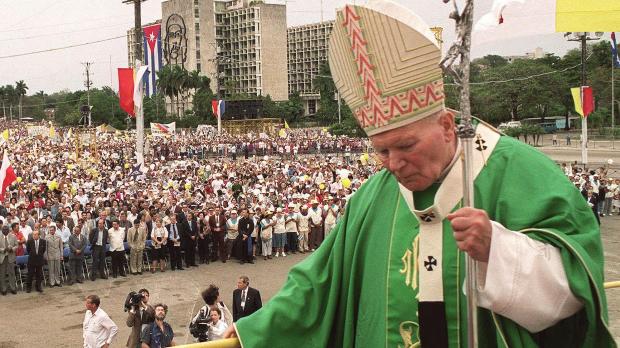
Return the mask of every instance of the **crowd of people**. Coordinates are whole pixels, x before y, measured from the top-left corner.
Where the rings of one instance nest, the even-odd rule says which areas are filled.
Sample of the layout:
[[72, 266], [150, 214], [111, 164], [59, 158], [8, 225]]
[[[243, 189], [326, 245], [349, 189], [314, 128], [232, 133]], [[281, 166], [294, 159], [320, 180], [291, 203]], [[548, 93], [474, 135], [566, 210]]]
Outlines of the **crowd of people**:
[[620, 179], [611, 175], [615, 171], [610, 171], [608, 166], [598, 168], [590, 170], [574, 165], [562, 163], [561, 167], [564, 173], [580, 192], [587, 201], [600, 225], [600, 218], [615, 215], [620, 215]]
[[[29, 271], [24, 290], [43, 290], [44, 271], [48, 286], [60, 286], [92, 279], [142, 274], [145, 268], [151, 271], [181, 270], [215, 261], [226, 262], [232, 258], [246, 264], [285, 256], [289, 253], [310, 252], [317, 248], [344, 212], [346, 201], [380, 166], [364, 151], [368, 145], [367, 140], [332, 136], [320, 129], [289, 130], [287, 137], [259, 135], [225, 136], [218, 142], [198, 133], [187, 131], [170, 138], [148, 138], [142, 166], [137, 165], [133, 137], [123, 133], [105, 133], [81, 136], [79, 130], [57, 129], [54, 136], [29, 134], [26, 128], [4, 123], [10, 134], [4, 145], [17, 178], [8, 188], [0, 208], [0, 226], [5, 237], [0, 239], [0, 264], [0, 293], [17, 292], [14, 270], [16, 263]], [[28, 247], [28, 240], [34, 240], [35, 245]]]

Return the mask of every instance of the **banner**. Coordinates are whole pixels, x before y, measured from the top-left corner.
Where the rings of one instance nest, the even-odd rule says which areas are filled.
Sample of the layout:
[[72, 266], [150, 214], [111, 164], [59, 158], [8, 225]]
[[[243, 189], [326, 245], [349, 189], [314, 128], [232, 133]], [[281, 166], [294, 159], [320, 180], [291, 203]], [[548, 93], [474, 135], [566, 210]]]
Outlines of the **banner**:
[[556, 32], [610, 32], [618, 29], [618, 23], [620, 23], [620, 1], [616, 0], [598, 0], [594, 1], [572, 0], [555, 0], [556, 4], [555, 22], [556, 26]]
[[571, 93], [573, 98], [575, 110], [580, 116], [585, 117], [589, 116], [594, 110], [594, 103], [593, 92], [592, 87], [588, 86], [580, 87], [571, 88]]
[[49, 136], [50, 132], [50, 129], [46, 126], [27, 126], [27, 132], [29, 136], [36, 136], [40, 135]]
[[176, 122], [173, 122], [168, 124], [154, 123], [150, 123], [151, 132], [153, 136], [173, 136], [175, 132], [176, 128]]
[[157, 93], [157, 72], [159, 72], [162, 67], [162, 52], [161, 29], [161, 24], [157, 24], [149, 26], [143, 28], [143, 34], [144, 38], [143, 42], [144, 58], [144, 64], [149, 67], [145, 81], [145, 95], [150, 97]]
[[134, 74], [132, 68], [118, 68], [119, 94], [119, 103], [121, 108], [130, 115], [135, 117], [133, 92], [134, 90]]

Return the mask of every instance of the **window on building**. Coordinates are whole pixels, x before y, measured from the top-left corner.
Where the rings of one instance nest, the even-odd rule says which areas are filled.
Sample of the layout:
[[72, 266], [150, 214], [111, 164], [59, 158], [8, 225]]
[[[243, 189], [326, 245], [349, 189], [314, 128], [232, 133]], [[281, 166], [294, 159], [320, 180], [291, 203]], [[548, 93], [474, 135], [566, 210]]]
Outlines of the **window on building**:
[[197, 6], [199, 5], [199, 0], [194, 0], [194, 5]]
[[197, 51], [200, 50], [200, 36], [196, 36], [196, 49]]
[[[197, 71], [200, 72], [201, 72], [201, 63], [197, 63], [196, 68]], [[199, 54], [199, 52], [196, 53]]]
[[308, 113], [311, 114], [315, 114], [316, 112], [316, 100], [311, 100], [313, 99], [309, 100], [308, 101]]
[[199, 33], [200, 29], [200, 25], [199, 23], [195, 23], [195, 27], [196, 33]]
[[198, 8], [195, 8], [194, 10], [194, 14], [195, 18], [199, 18], [200, 17], [199, 12], [200, 12]]

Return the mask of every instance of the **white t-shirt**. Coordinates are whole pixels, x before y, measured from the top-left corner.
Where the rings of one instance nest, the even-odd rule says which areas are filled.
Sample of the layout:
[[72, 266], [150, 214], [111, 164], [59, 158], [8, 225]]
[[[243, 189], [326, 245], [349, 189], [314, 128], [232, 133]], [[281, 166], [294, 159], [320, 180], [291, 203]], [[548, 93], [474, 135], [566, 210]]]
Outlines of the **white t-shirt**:
[[297, 226], [296, 222], [298, 221], [298, 214], [296, 213], [292, 213], [294, 214], [287, 214], [285, 217], [286, 221], [287, 220], [293, 219], [293, 221], [290, 221], [285, 224], [285, 228], [286, 232], [297, 232]]

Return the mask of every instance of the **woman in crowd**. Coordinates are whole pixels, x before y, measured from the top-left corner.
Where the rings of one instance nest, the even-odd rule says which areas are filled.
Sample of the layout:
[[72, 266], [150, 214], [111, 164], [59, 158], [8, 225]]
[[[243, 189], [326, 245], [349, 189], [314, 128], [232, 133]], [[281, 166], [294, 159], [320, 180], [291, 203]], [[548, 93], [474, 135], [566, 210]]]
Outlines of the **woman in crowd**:
[[165, 260], [165, 250], [164, 246], [166, 245], [168, 237], [168, 230], [164, 227], [161, 219], [156, 219], [156, 226], [153, 230], [151, 234], [152, 246], [152, 251], [151, 255], [152, 263], [151, 272], [155, 273], [158, 264], [159, 265], [161, 272], [165, 272], [166, 261]]

